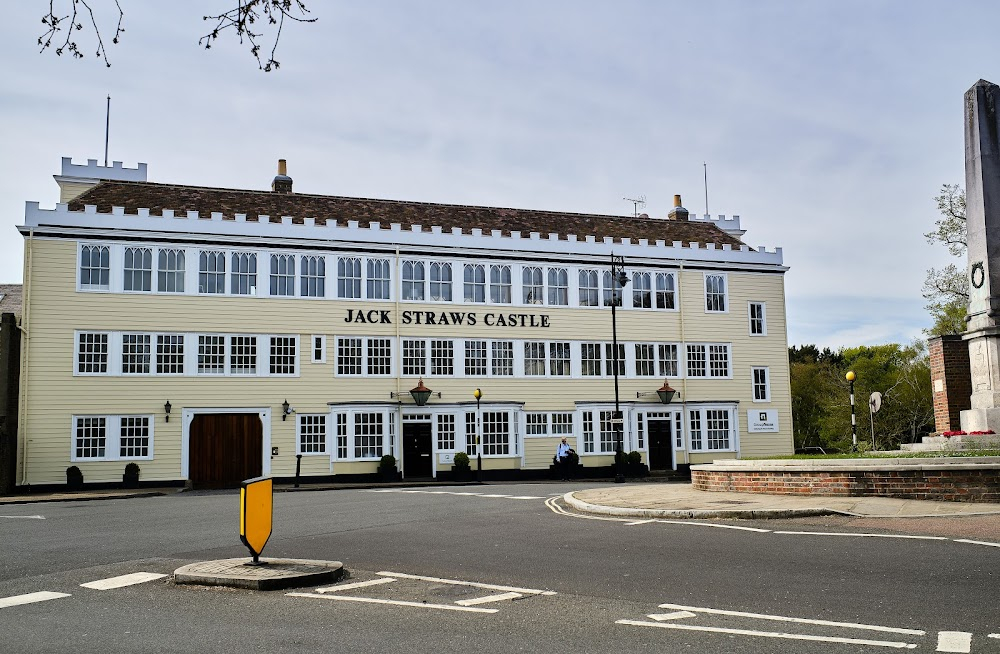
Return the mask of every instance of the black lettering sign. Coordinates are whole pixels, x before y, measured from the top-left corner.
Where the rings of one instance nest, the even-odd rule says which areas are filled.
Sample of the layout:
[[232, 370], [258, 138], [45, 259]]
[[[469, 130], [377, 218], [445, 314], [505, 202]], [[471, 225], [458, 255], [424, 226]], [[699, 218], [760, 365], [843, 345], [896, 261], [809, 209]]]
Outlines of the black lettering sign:
[[[405, 310], [400, 313], [401, 323], [405, 325], [418, 325], [441, 326], [461, 325], [476, 326], [480, 320], [475, 312], [453, 311], [423, 311]], [[551, 328], [551, 317], [546, 314], [506, 313], [496, 313], [490, 312], [483, 315], [483, 323], [489, 327], [525, 328]], [[391, 310], [374, 310], [348, 309], [343, 322], [358, 324], [393, 324]]]

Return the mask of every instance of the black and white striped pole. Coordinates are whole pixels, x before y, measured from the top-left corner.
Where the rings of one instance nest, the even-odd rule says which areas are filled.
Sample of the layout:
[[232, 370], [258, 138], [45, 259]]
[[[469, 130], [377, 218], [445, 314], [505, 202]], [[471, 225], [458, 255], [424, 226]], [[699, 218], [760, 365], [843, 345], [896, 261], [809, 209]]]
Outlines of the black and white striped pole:
[[846, 378], [850, 386], [851, 421], [852, 433], [852, 443], [851, 452], [857, 452], [857, 439], [856, 424], [855, 407], [854, 384], [856, 376], [853, 370], [846, 373]]

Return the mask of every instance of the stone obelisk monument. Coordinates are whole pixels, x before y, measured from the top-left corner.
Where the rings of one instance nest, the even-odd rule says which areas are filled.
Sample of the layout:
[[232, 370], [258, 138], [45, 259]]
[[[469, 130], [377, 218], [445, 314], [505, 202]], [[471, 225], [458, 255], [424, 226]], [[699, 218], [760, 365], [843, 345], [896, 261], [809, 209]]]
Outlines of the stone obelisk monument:
[[965, 95], [965, 141], [969, 302], [967, 330], [963, 336], [969, 346], [972, 388], [971, 409], [961, 412], [961, 427], [967, 431], [992, 429], [1000, 434], [1000, 115], [997, 108], [1000, 103], [1000, 86], [980, 79]]

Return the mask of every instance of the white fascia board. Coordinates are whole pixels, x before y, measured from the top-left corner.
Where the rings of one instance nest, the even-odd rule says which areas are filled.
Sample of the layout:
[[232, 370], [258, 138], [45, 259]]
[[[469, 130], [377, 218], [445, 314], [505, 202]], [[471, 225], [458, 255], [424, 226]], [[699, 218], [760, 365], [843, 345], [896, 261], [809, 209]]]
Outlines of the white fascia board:
[[681, 263], [750, 264], [783, 267], [782, 248], [768, 251], [762, 247], [755, 251], [744, 245], [735, 250], [726, 244], [720, 248], [710, 244], [655, 241], [651, 244], [645, 241], [602, 239], [569, 235], [563, 241], [554, 234], [543, 235], [533, 232], [526, 238], [517, 233], [502, 236], [499, 229], [487, 234], [476, 229], [470, 234], [433, 227], [430, 232], [404, 228], [395, 223], [385, 227], [374, 221], [363, 226], [354, 220], [343, 226], [332, 221], [318, 226], [313, 218], [304, 218], [304, 224], [292, 224], [292, 217], [283, 216], [280, 223], [246, 221], [245, 214], [236, 214], [236, 220], [224, 220], [219, 212], [203, 218], [196, 211], [176, 216], [168, 209], [165, 216], [150, 215], [148, 210], [140, 210], [138, 215], [126, 215], [122, 207], [113, 207], [112, 213], [99, 213], [93, 205], [87, 205], [84, 212], [69, 211], [67, 204], [57, 204], [55, 209], [41, 209], [38, 202], [26, 202], [24, 231], [45, 226], [148, 233], [153, 232], [165, 235], [262, 239], [271, 245], [277, 239], [326, 243], [337, 242], [361, 246], [382, 245], [490, 252], [525, 252], [563, 256], [581, 256], [606, 257], [613, 253], [630, 259], [671, 260]]

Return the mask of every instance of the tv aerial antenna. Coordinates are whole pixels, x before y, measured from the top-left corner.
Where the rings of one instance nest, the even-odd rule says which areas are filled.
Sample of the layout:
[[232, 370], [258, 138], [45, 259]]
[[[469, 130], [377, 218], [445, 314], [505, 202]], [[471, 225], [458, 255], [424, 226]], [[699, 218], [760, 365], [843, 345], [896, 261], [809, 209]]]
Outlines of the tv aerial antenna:
[[623, 200], [629, 202], [633, 203], [634, 209], [634, 217], [638, 218], [638, 207], [646, 204], [646, 195], [641, 195], [637, 198], [633, 198], [623, 197]]

